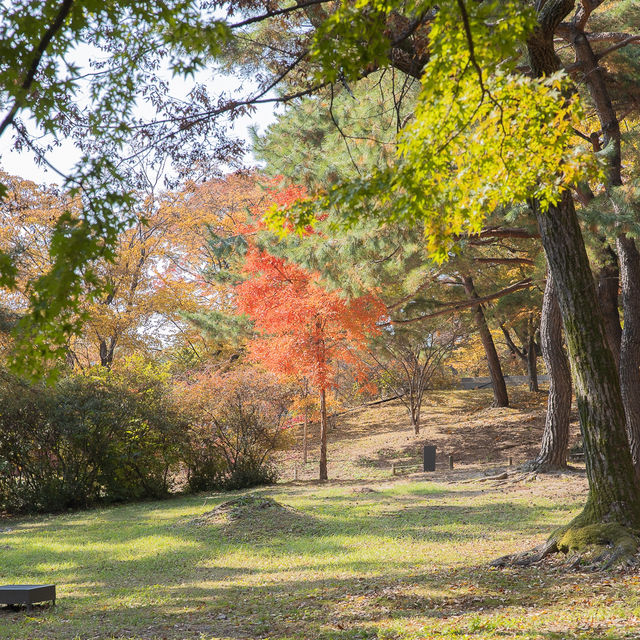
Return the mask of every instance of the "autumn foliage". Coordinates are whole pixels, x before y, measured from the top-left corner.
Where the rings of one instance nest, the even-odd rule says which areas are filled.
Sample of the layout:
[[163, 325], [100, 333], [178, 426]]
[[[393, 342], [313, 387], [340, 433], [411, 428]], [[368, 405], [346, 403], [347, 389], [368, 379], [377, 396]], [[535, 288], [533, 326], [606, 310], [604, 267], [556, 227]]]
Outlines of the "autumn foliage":
[[287, 446], [289, 439], [290, 408], [293, 396], [291, 387], [282, 383], [273, 375], [257, 367], [241, 366], [229, 371], [200, 371], [175, 389], [191, 416], [185, 453], [188, 488], [193, 491], [216, 489], [235, 489], [274, 482], [277, 475], [271, 459], [274, 452]]
[[318, 390], [330, 388], [339, 362], [357, 363], [356, 353], [377, 330], [376, 323], [384, 312], [382, 305], [372, 294], [351, 300], [343, 299], [338, 292], [327, 291], [320, 285], [316, 276], [296, 265], [252, 247], [248, 252], [244, 272], [250, 277], [236, 288], [238, 310], [253, 319], [258, 336], [249, 343], [249, 355], [270, 370], [285, 375], [304, 374]]
[[[283, 258], [272, 255], [254, 246], [249, 246], [243, 271], [246, 279], [236, 287], [236, 302], [238, 311], [248, 316], [253, 322], [257, 334], [248, 344], [249, 357], [280, 376], [304, 376], [319, 393], [321, 412], [320, 479], [327, 479], [326, 452], [327, 420], [326, 409], [326, 392], [334, 383], [339, 366], [345, 364], [358, 365], [357, 353], [365, 347], [369, 338], [378, 332], [377, 324], [385, 312], [384, 306], [374, 294], [368, 294], [349, 300], [336, 291], [328, 291], [321, 284], [318, 276]], [[275, 204], [281, 206], [302, 196], [304, 192], [300, 188], [274, 195]]]

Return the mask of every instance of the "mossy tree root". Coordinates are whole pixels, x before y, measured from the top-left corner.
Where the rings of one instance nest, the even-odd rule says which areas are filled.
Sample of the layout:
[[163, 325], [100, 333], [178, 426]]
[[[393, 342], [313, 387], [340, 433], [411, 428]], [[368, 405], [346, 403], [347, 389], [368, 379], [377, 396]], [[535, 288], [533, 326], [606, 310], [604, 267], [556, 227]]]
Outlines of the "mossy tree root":
[[640, 539], [637, 532], [624, 525], [613, 522], [588, 522], [585, 511], [569, 524], [556, 530], [545, 543], [531, 550], [516, 554], [501, 557], [491, 562], [492, 566], [500, 567], [509, 566], [528, 566], [539, 562], [551, 554], [558, 552], [571, 555], [570, 566], [586, 565], [591, 569], [606, 569], [622, 565], [630, 565], [640, 546]]

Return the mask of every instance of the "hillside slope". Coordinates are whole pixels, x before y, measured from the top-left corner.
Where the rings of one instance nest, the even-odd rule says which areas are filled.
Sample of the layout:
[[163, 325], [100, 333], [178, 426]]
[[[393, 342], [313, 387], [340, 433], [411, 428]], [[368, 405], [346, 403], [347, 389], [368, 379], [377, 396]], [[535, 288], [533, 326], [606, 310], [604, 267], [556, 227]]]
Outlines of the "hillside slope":
[[[510, 457], [516, 466], [535, 456], [539, 450], [546, 409], [546, 393], [532, 393], [522, 388], [511, 388], [511, 408], [491, 408], [492, 394], [490, 390], [453, 390], [429, 392], [425, 398], [420, 436], [415, 436], [403, 404], [398, 400], [359, 409], [337, 416], [329, 432], [328, 463], [330, 479], [339, 480], [389, 477], [394, 462], [402, 472], [416, 471], [421, 461], [423, 444], [437, 446], [437, 475], [448, 470], [448, 456], [454, 456], [455, 477], [489, 467], [507, 465]], [[308, 464], [302, 465], [302, 428], [297, 428], [295, 447], [279, 458], [282, 480], [292, 480], [297, 472], [298, 480], [309, 480], [318, 476], [317, 462], [319, 454], [319, 427], [315, 424], [310, 426]], [[577, 418], [574, 411], [570, 447], [580, 438]]]

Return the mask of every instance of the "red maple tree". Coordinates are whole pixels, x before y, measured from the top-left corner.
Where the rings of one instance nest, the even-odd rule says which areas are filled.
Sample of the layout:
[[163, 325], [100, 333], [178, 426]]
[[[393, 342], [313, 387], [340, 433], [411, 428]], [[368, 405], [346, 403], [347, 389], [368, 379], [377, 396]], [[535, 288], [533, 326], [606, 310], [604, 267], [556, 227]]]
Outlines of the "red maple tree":
[[238, 310], [251, 318], [259, 335], [249, 343], [249, 356], [273, 372], [284, 375], [305, 375], [320, 395], [320, 480], [327, 480], [327, 427], [326, 392], [334, 382], [339, 363], [357, 363], [356, 353], [365, 346], [370, 336], [378, 331], [376, 324], [385, 313], [384, 305], [373, 295], [366, 295], [350, 300], [345, 299], [336, 291], [328, 291], [322, 287], [317, 276], [292, 263], [251, 246], [248, 251], [244, 268], [247, 279], [236, 288]]

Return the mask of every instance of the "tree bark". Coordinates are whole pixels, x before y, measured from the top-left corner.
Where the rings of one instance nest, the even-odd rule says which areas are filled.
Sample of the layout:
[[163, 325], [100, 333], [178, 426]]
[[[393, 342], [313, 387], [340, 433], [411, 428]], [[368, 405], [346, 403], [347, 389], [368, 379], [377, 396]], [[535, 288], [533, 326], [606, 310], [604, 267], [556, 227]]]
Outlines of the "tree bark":
[[320, 425], [320, 450], [319, 473], [319, 480], [328, 480], [327, 461], [327, 429], [328, 423], [326, 405], [326, 393], [323, 388], [320, 392], [320, 410], [321, 416]]
[[635, 241], [631, 238], [621, 235], [617, 240], [621, 271], [623, 312], [624, 316], [619, 373], [620, 377], [621, 391], [625, 409], [627, 433], [632, 457], [636, 472], [640, 474], [640, 312], [640, 256]]
[[[635, 241], [623, 234], [619, 234], [616, 241], [620, 266], [624, 320], [620, 345], [619, 368], [620, 384], [626, 419], [626, 427], [632, 459], [636, 470], [636, 474], [640, 474], [640, 325], [640, 256]], [[576, 53], [576, 59], [580, 63], [602, 130], [604, 147], [608, 149], [607, 158], [608, 165], [607, 190], [614, 211], [618, 213], [618, 206], [611, 190], [623, 184], [621, 135], [619, 121], [609, 93], [604, 73], [586, 35], [582, 29], [575, 27], [572, 32], [572, 38]]]
[[537, 372], [537, 353], [535, 339], [535, 335], [533, 331], [533, 327], [531, 327], [531, 332], [529, 336], [527, 350], [527, 372], [529, 380], [529, 390], [533, 392], [539, 392], [539, 388]]
[[412, 399], [412, 404], [409, 414], [410, 412], [411, 423], [414, 430], [414, 435], [419, 435], [420, 431], [420, 407], [415, 405]]
[[[493, 389], [494, 397], [494, 406], [499, 407], [508, 407], [509, 403], [506, 385], [501, 367], [500, 362], [491, 333], [487, 324], [482, 305], [478, 304], [472, 307], [475, 323], [479, 333], [485, 352]], [[466, 294], [470, 300], [478, 298], [471, 276], [463, 276], [463, 282]]]
[[107, 339], [101, 338], [100, 340], [99, 347], [99, 351], [101, 366], [108, 368], [112, 368], [111, 367], [113, 363], [115, 348], [117, 343], [117, 339], [113, 335], [107, 344]]
[[632, 527], [640, 526], [640, 486], [635, 475], [625, 429], [625, 416], [616, 366], [605, 336], [604, 323], [597, 300], [593, 278], [570, 192], [565, 191], [558, 205], [549, 207], [548, 211], [542, 211], [538, 203], [533, 203], [551, 275], [557, 287], [557, 297], [563, 321], [576, 387], [576, 396], [585, 450], [585, 457], [589, 482], [589, 495], [584, 514], [585, 523], [611, 521]]
[[[640, 528], [640, 483], [635, 473], [626, 434], [625, 417], [617, 369], [606, 339], [603, 317], [598, 302], [593, 278], [571, 193], [564, 190], [558, 202], [544, 210], [536, 200], [532, 202], [551, 275], [556, 286], [558, 303], [561, 312], [576, 389], [576, 396], [584, 444], [589, 493], [584, 510], [573, 522], [570, 528], [605, 522], [611, 522], [635, 529]], [[574, 0], [548, 0], [538, 12], [538, 23], [527, 43], [532, 72], [535, 77], [549, 76], [561, 68], [554, 46], [554, 34], [559, 24], [574, 9]]]
[[545, 425], [540, 452], [529, 466], [534, 469], [547, 470], [565, 467], [568, 447], [571, 403], [572, 396], [571, 375], [568, 361], [563, 347], [562, 320], [556, 297], [553, 279], [549, 273], [544, 294], [540, 332], [541, 345], [543, 357], [550, 379]]
[[606, 337], [617, 367], [619, 367], [620, 359], [622, 328], [621, 328], [618, 304], [619, 274], [617, 257], [610, 247], [607, 250], [608, 262], [598, 271], [598, 297], [603, 314], [605, 326]]

